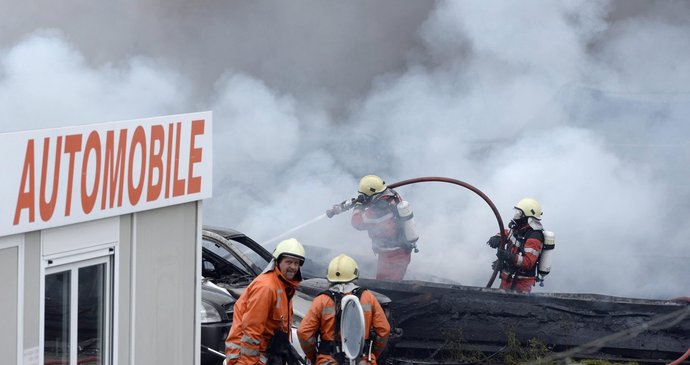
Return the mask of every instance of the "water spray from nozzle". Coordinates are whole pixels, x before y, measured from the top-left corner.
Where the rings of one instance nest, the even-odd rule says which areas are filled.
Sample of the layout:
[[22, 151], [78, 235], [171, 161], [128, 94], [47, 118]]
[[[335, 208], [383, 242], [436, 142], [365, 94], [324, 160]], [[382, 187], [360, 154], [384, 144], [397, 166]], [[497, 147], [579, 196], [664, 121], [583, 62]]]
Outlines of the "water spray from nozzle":
[[269, 243], [276, 241], [281, 238], [286, 236], [291, 233], [301, 229], [318, 221], [326, 217], [326, 214], [322, 214], [302, 224], [290, 229], [289, 230], [278, 235], [262, 243], [261, 245], [265, 246]]

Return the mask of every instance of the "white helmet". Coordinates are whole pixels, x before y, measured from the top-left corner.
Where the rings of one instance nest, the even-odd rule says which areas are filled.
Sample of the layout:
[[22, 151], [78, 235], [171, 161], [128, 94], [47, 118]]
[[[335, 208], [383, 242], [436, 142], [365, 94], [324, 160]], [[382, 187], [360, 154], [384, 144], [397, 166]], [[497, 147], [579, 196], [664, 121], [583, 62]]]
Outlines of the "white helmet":
[[362, 177], [360, 181], [358, 191], [367, 196], [371, 196], [383, 192], [386, 188], [385, 182], [378, 176], [374, 175], [367, 175]]
[[521, 211], [525, 217], [532, 217], [536, 219], [540, 219], [543, 213], [539, 202], [534, 199], [530, 198], [524, 198], [516, 204], [514, 208]]
[[282, 241], [277, 245], [273, 253], [273, 255], [278, 262], [282, 256], [287, 256], [299, 259], [300, 261], [300, 266], [304, 263], [305, 259], [305, 250], [302, 244], [298, 242], [295, 238], [291, 238]]
[[328, 266], [327, 277], [328, 281], [333, 283], [338, 282], [349, 282], [358, 278], [359, 276], [358, 267], [356, 261], [347, 255], [342, 254], [332, 259]]

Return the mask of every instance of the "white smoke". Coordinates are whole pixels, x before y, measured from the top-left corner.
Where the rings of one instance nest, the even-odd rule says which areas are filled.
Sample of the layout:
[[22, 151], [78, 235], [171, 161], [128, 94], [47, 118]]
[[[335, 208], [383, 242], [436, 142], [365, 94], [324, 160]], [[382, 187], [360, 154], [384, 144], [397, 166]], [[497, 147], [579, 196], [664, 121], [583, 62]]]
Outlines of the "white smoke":
[[190, 96], [185, 94], [186, 86], [175, 72], [163, 68], [153, 60], [134, 57], [121, 67], [107, 65], [97, 68], [89, 67], [81, 53], [66, 41], [61, 33], [56, 31], [39, 31], [26, 37], [15, 46], [3, 52], [0, 61], [0, 109], [5, 111], [1, 131], [11, 131], [99, 122], [165, 114], [179, 113], [188, 109]]
[[[690, 127], [684, 120], [690, 112], [690, 65], [685, 61], [690, 50], [688, 10], [684, 3], [590, 2], [514, 1], [449, 1], [423, 5], [393, 2], [310, 7], [300, 1], [279, 19], [260, 10], [266, 5], [260, 2], [230, 11], [230, 5], [218, 6], [216, 17], [193, 11], [158, 25], [192, 24], [200, 28], [177, 34], [182, 40], [176, 43], [169, 35], [142, 31], [139, 39], [124, 31], [124, 36], [151, 44], [151, 48], [115, 48], [95, 51], [94, 40], [65, 24], [57, 30], [32, 30], [5, 42], [0, 55], [0, 107], [4, 112], [0, 130], [8, 131], [206, 110], [214, 111], [214, 197], [204, 203], [207, 224], [233, 227], [270, 246], [281, 233], [311, 223], [289, 234], [307, 243], [373, 259], [367, 234], [350, 228], [348, 214], [318, 219], [332, 204], [354, 196], [359, 176], [375, 172], [389, 183], [422, 176], [451, 177], [471, 184], [491, 197], [507, 225], [514, 203], [530, 195], [543, 203], [545, 227], [557, 233], [553, 267], [542, 292], [590, 292], [661, 299], [689, 294], [686, 243], [689, 199]], [[482, 198], [454, 184], [422, 183], [396, 189], [413, 205], [420, 237], [418, 254], [413, 254], [410, 277], [417, 272], [431, 273], [469, 285], [485, 286], [494, 252], [483, 243], [499, 229], [494, 215]], [[270, 34], [246, 22], [228, 22], [224, 18], [240, 19], [242, 14], [254, 14], [257, 24], [272, 24], [278, 31]], [[369, 19], [367, 14], [388, 14], [381, 22]]]

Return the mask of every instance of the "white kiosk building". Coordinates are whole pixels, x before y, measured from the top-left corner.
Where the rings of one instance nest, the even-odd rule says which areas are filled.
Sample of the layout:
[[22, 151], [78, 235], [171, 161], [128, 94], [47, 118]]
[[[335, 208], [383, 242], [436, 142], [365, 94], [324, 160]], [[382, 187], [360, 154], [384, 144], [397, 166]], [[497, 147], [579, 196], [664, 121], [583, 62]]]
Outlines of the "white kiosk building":
[[212, 116], [210, 111], [93, 125], [0, 134], [1, 155], [0, 264], [0, 363], [5, 364], [102, 364], [106, 365], [127, 364], [199, 364], [200, 310], [201, 201], [212, 195]]

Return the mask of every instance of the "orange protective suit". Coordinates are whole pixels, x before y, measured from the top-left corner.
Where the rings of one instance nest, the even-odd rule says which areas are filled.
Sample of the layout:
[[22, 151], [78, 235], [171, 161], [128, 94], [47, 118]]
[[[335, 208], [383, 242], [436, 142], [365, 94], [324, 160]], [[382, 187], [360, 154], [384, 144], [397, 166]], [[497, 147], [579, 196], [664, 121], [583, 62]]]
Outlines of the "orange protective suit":
[[[332, 297], [324, 293], [315, 298], [310, 309], [301, 323], [297, 332], [300, 344], [306, 356], [315, 365], [330, 364], [338, 364], [332, 354], [317, 353], [317, 341], [336, 341], [339, 345], [340, 339], [339, 333], [336, 340], [335, 326], [336, 318], [335, 302]], [[390, 325], [380, 304], [374, 295], [365, 289], [361, 294], [360, 302], [363, 310], [365, 323], [365, 339], [368, 340], [370, 329], [374, 330], [376, 337], [373, 341], [371, 351], [371, 361], [368, 360], [368, 348], [364, 349], [365, 353], [359, 364], [365, 364], [376, 365], [376, 358], [380, 356], [386, 346], [390, 333]]]
[[526, 224], [512, 229], [509, 233], [509, 240], [506, 249], [510, 251], [513, 255], [511, 262], [507, 262], [508, 265], [504, 265], [500, 275], [501, 281], [500, 288], [520, 292], [529, 293], [534, 285], [536, 280], [537, 265], [543, 246], [544, 238], [542, 230], [535, 230]]
[[399, 281], [403, 279], [411, 259], [411, 248], [406, 242], [403, 229], [398, 221], [397, 204], [402, 201], [402, 197], [392, 189], [387, 189], [374, 197], [372, 201], [362, 204], [355, 205], [351, 219], [351, 225], [358, 230], [366, 230], [372, 242], [372, 248], [378, 255], [378, 264], [376, 278], [380, 280], [394, 280]]
[[282, 330], [290, 335], [292, 319], [292, 297], [298, 284], [301, 280], [301, 275], [293, 280], [289, 280], [275, 267], [273, 270], [262, 273], [253, 280], [234, 305], [233, 323], [225, 342], [226, 346], [225, 352], [228, 364], [246, 365], [265, 364], [268, 358], [266, 351], [269, 343], [276, 330]]

